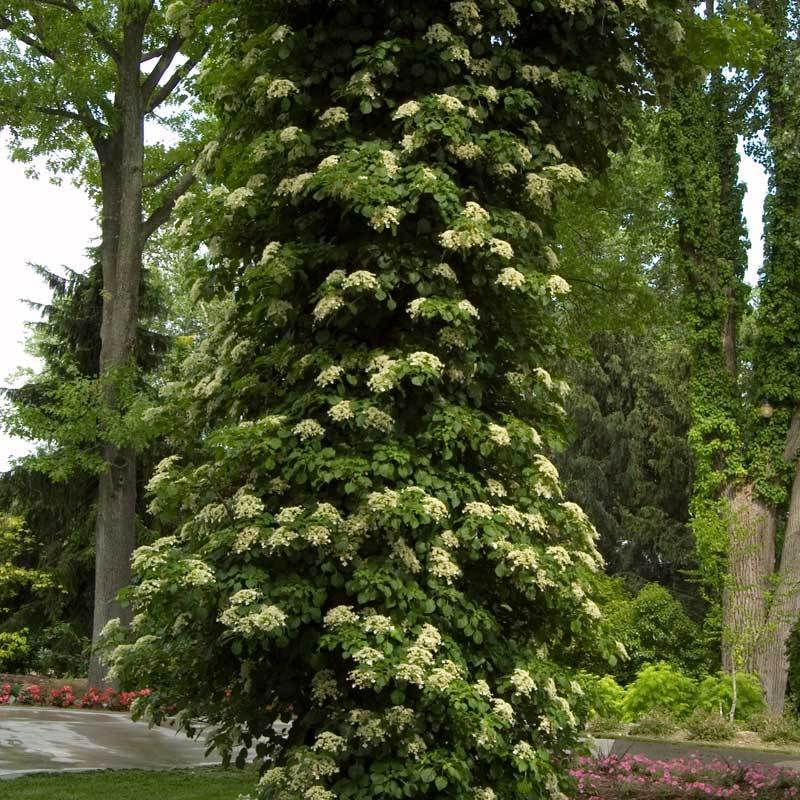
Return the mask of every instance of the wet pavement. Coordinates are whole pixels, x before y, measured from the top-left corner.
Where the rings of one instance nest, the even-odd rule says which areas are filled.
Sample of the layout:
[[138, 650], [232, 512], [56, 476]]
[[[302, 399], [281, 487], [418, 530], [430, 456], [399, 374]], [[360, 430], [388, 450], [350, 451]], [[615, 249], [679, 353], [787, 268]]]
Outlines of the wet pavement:
[[127, 714], [111, 712], [73, 711], [50, 708], [35, 708], [15, 706], [0, 706], [0, 779], [38, 772], [75, 771], [102, 769], [166, 769], [219, 763], [218, 759], [206, 756], [203, 742], [192, 741], [168, 728], [149, 728], [145, 723], [132, 721]]

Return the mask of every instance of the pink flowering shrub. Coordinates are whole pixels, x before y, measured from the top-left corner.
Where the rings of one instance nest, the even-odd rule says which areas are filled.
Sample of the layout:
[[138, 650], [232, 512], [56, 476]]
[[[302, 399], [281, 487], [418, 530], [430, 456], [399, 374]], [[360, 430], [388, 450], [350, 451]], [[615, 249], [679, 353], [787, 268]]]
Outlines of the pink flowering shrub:
[[75, 701], [75, 696], [71, 686], [66, 685], [58, 689], [51, 690], [51, 705], [63, 708], [67, 708], [73, 706]]
[[139, 697], [147, 697], [150, 693], [150, 689], [145, 689], [127, 692], [126, 691], [118, 692], [110, 688], [101, 691], [95, 688], [89, 688], [79, 702], [80, 707], [85, 708], [100, 708], [114, 710], [129, 710], [133, 701]]
[[16, 702], [25, 705], [37, 705], [46, 703], [46, 695], [43, 694], [42, 687], [36, 684], [31, 684], [22, 687], [16, 698]]
[[99, 690], [91, 687], [78, 699], [71, 685], [65, 685], [59, 688], [48, 691], [38, 684], [21, 685], [17, 683], [6, 682], [0, 685], [0, 705], [8, 705], [14, 703], [25, 705], [49, 705], [61, 708], [81, 708], [104, 709], [118, 711], [128, 711], [135, 699], [150, 696], [150, 689], [117, 692], [112, 689]]
[[651, 760], [643, 756], [627, 756], [598, 759], [582, 758], [571, 774], [577, 782], [578, 791], [574, 800], [707, 800], [711, 798], [725, 798], [731, 800], [787, 800], [800, 797], [800, 773], [789, 770], [763, 766], [756, 767], [719, 761], [705, 763], [697, 758], [685, 758], [669, 761]]

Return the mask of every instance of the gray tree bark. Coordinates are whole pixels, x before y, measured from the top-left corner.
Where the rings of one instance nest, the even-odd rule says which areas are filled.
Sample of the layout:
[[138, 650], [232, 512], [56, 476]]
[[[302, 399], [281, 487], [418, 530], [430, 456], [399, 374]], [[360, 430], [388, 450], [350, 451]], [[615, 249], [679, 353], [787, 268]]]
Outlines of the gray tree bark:
[[[103, 177], [103, 243], [103, 306], [101, 331], [100, 375], [105, 384], [105, 400], [112, 409], [119, 403], [114, 381], [120, 371], [134, 366], [143, 249], [142, 210], [145, 106], [140, 84], [140, 67], [144, 22], [134, 22], [125, 25], [119, 68], [120, 83], [117, 98], [119, 125], [101, 158]], [[117, 600], [118, 592], [131, 582], [130, 557], [135, 547], [136, 457], [134, 450], [106, 443], [102, 449], [106, 467], [99, 482], [95, 548], [95, 588], [93, 630], [93, 648], [89, 672], [89, 685], [100, 687], [108, 685], [106, 670], [96, 649], [100, 633], [111, 619], [118, 618], [127, 623], [129, 615]]]

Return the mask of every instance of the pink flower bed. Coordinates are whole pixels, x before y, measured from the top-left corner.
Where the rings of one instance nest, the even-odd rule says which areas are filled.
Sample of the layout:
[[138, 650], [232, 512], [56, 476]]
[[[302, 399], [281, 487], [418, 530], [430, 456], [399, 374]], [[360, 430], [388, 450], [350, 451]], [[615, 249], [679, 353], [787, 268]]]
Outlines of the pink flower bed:
[[652, 760], [642, 756], [626, 756], [597, 759], [583, 758], [571, 774], [577, 780], [578, 792], [574, 800], [707, 800], [711, 798], [729, 798], [733, 800], [787, 800], [800, 797], [800, 773], [784, 769], [728, 763], [721, 761], [706, 763], [696, 758], [685, 758], [669, 761]]
[[5, 683], [0, 686], [0, 705], [15, 703], [23, 705], [49, 705], [62, 708], [73, 707], [127, 711], [136, 698], [150, 695], [150, 689], [144, 689], [128, 692], [117, 692], [112, 689], [99, 690], [91, 687], [80, 697], [75, 694], [71, 686], [67, 685], [47, 692], [38, 684], [21, 685]]

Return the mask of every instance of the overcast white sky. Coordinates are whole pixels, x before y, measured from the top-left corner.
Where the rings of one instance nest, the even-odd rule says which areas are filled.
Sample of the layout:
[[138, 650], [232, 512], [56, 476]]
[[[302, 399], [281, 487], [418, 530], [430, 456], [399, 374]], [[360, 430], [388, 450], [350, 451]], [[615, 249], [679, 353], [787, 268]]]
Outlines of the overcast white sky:
[[[94, 208], [83, 193], [65, 181], [61, 186], [53, 186], [45, 176], [36, 181], [26, 177], [23, 165], [8, 161], [0, 139], [0, 256], [4, 279], [0, 294], [0, 384], [8, 386], [8, 377], [21, 366], [32, 367], [35, 361], [24, 352], [25, 323], [37, 315], [20, 300], [30, 299], [40, 302], [48, 300], [48, 290], [26, 265], [31, 261], [53, 267], [68, 265], [73, 268], [87, 268], [84, 250], [98, 232], [94, 219]], [[741, 176], [748, 186], [745, 207], [751, 243], [747, 281], [754, 283], [762, 260], [762, 204], [767, 188], [766, 177], [761, 167], [743, 154]], [[24, 454], [29, 448], [28, 443], [0, 434], [0, 470], [5, 469], [11, 458]]]

